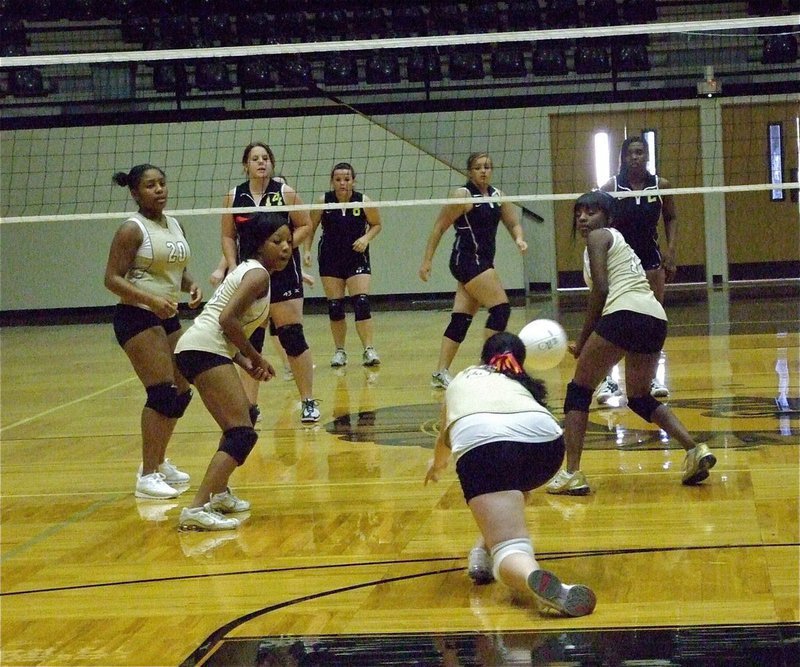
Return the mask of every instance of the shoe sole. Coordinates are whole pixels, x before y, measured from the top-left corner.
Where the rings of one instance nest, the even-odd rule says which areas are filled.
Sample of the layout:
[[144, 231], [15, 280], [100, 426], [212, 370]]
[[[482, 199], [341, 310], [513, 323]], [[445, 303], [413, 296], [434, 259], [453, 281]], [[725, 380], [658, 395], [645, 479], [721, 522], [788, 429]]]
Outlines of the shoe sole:
[[547, 488], [545, 489], [546, 493], [554, 495], [561, 495], [584, 496], [589, 495], [590, 491], [591, 491], [590, 487], [586, 486], [584, 487], [580, 487], [573, 489], [551, 489]]
[[372, 367], [380, 365], [380, 360], [376, 360], [368, 362], [363, 362], [362, 366], [368, 367]]
[[562, 591], [562, 584], [557, 576], [546, 570], [534, 570], [528, 577], [528, 586], [538, 601], [544, 606], [572, 617], [584, 616], [592, 613], [596, 605], [596, 597], [593, 591], [584, 585], [574, 585], [568, 588], [565, 600], [558, 599]]
[[239, 526], [238, 522], [234, 525], [229, 527], [228, 526], [222, 527], [217, 526], [215, 527], [208, 527], [203, 525], [193, 524], [179, 524], [179, 530], [183, 532], [211, 532], [227, 530], [235, 530]]
[[208, 506], [208, 502], [204, 507], [204, 509], [212, 511], [223, 514], [233, 514], [246, 512], [251, 509], [249, 505], [246, 507], [238, 509], [234, 508]]
[[707, 454], [698, 461], [698, 468], [694, 474], [682, 480], [683, 485], [695, 485], [703, 481], [708, 478], [710, 469], [713, 468], [717, 461], [715, 456], [712, 454]]
[[177, 498], [180, 496], [180, 492], [176, 490], [173, 495], [155, 495], [147, 494], [143, 492], [136, 490], [134, 494], [136, 498], [142, 499], [155, 500], [165, 500]]
[[669, 397], [670, 394], [668, 390], [654, 390], [656, 391], [651, 391], [651, 395], [652, 397], [661, 398], [665, 398]]
[[468, 570], [468, 575], [471, 581], [477, 585], [485, 585], [491, 583], [495, 581], [493, 574], [489, 571], [481, 570]]

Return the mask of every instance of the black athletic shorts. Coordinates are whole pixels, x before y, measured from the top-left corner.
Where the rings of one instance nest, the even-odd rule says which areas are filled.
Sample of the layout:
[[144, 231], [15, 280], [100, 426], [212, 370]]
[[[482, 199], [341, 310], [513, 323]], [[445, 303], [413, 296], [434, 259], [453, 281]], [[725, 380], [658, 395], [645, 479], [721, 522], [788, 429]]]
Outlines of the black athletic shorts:
[[473, 259], [467, 262], [465, 261], [457, 262], [455, 256], [451, 256], [449, 267], [452, 276], [460, 283], [465, 284], [484, 272], [490, 269], [494, 268], [493, 262], [481, 259], [477, 261]]
[[120, 346], [124, 347], [127, 342], [138, 334], [150, 328], [161, 326], [168, 336], [182, 328], [178, 315], [162, 320], [153, 312], [140, 307], [127, 304], [117, 304], [114, 311], [113, 322], [114, 333]]
[[292, 256], [286, 267], [282, 270], [271, 274], [270, 299], [270, 303], [278, 303], [304, 297], [302, 278], [302, 272], [301, 268], [299, 251], [296, 247], [293, 251]]
[[371, 267], [368, 249], [363, 253], [356, 252], [351, 249], [339, 252], [333, 252], [329, 250], [322, 250], [318, 253], [319, 275], [322, 277], [333, 277], [345, 280], [356, 275], [371, 275]]
[[200, 374], [212, 368], [223, 365], [234, 363], [231, 359], [225, 356], [205, 351], [191, 350], [186, 350], [176, 354], [176, 364], [180, 372], [188, 382], [193, 383], [196, 377]]
[[658, 244], [655, 240], [651, 239], [644, 243], [636, 246], [630, 245], [639, 258], [643, 268], [646, 271], [657, 269], [661, 267], [662, 263], [662, 258]]
[[659, 353], [662, 349], [667, 333], [667, 321], [632, 311], [622, 310], [601, 317], [596, 326], [594, 331], [603, 338], [628, 352], [648, 354]]
[[[266, 334], [265, 323], [263, 325], [256, 328], [249, 338], [250, 342], [253, 346], [260, 354], [263, 350]], [[270, 322], [271, 325], [271, 319]]]
[[466, 501], [483, 494], [511, 490], [527, 491], [539, 487], [552, 478], [561, 467], [565, 452], [563, 436], [552, 441], [539, 443], [526, 443], [506, 441], [500, 441], [478, 446], [462, 455], [457, 461], [456, 469]]

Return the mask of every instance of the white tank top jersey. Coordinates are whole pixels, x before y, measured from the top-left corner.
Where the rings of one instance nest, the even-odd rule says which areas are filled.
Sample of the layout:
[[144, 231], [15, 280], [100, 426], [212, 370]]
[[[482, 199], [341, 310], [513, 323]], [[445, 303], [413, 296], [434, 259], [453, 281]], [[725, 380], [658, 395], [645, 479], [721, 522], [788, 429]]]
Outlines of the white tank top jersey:
[[[217, 288], [201, 312], [180, 338], [176, 347], [175, 353], [189, 350], [209, 352], [233, 359], [238, 351], [235, 345], [226, 338], [219, 321], [221, 313], [239, 287], [245, 274], [252, 270], [267, 271], [257, 260], [251, 259], [243, 262], [234, 269]], [[242, 327], [247, 338], [266, 320], [269, 314], [270, 290], [268, 289], [266, 294], [253, 302], [240, 319]]]
[[518, 382], [486, 366], [472, 366], [459, 373], [451, 382], [446, 391], [447, 416], [446, 423], [453, 455], [457, 459], [466, 452], [480, 445], [504, 440], [516, 442], [550, 442], [562, 434], [562, 429], [551, 413], [534, 399], [532, 395]]
[[[126, 274], [126, 279], [139, 288], [153, 294], [178, 302], [180, 296], [183, 273], [191, 254], [189, 246], [176, 219], [165, 215], [166, 227], [137, 213], [127, 219], [136, 223], [142, 232], [143, 240], [137, 251], [133, 265]], [[150, 310], [146, 305], [135, 302], [129, 302], [123, 301]]]
[[[621, 233], [614, 228], [605, 228], [612, 234], [612, 243], [608, 251], [607, 263], [608, 293], [602, 313], [604, 316], [614, 312], [625, 310], [647, 315], [667, 321], [667, 317], [663, 307], [654, 296], [639, 258], [633, 250], [625, 241]], [[583, 253], [584, 269], [584, 280], [591, 290], [593, 283], [590, 271], [588, 248]]]

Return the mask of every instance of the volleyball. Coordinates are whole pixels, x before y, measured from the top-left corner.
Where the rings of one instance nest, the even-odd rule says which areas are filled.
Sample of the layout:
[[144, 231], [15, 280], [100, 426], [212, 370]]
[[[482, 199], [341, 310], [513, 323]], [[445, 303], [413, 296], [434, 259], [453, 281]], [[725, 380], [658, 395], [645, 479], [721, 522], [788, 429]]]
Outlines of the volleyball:
[[553, 368], [559, 364], [566, 354], [567, 348], [567, 335], [559, 323], [548, 319], [538, 319], [530, 322], [520, 331], [519, 336], [526, 348], [525, 368], [528, 372], [545, 370]]

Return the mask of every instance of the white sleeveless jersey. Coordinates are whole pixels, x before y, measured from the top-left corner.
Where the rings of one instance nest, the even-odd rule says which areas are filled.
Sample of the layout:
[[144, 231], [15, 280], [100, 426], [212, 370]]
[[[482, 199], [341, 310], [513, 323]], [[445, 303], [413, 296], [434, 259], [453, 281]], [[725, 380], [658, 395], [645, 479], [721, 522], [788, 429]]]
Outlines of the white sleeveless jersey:
[[[667, 320], [666, 314], [662, 306], [654, 296], [639, 258], [633, 250], [625, 241], [621, 233], [614, 228], [605, 228], [611, 233], [613, 238], [607, 258], [608, 292], [602, 315], [606, 315], [622, 310], [626, 310], [652, 316], [658, 319]], [[588, 287], [592, 288], [588, 249], [584, 249], [584, 279]]]
[[[243, 262], [227, 275], [186, 332], [181, 336], [176, 347], [175, 353], [189, 350], [210, 352], [233, 359], [238, 350], [234, 344], [227, 339], [219, 322], [219, 318], [223, 310], [239, 287], [245, 274], [252, 270], [267, 271], [257, 260], [251, 259]], [[253, 302], [240, 319], [242, 327], [247, 338], [266, 320], [269, 314], [270, 290], [268, 289], [266, 294]]]
[[[139, 288], [150, 293], [178, 302], [180, 296], [183, 273], [190, 257], [190, 248], [176, 219], [165, 215], [166, 227], [136, 212], [128, 220], [136, 223], [142, 232], [143, 240], [137, 251], [133, 265], [126, 274], [126, 279]], [[150, 310], [146, 305], [136, 302], [122, 301]]]

